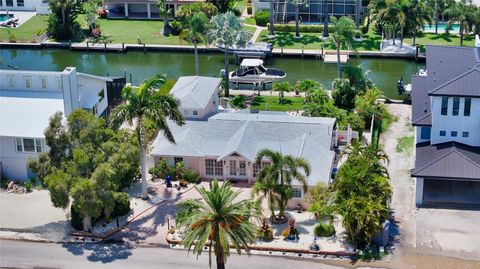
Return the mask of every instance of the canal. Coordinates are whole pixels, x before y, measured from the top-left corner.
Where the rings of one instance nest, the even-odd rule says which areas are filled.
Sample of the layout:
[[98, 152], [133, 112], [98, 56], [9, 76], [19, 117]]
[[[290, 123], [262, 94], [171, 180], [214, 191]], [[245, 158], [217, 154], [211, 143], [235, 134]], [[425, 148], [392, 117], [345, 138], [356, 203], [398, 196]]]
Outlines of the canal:
[[[194, 74], [194, 60], [193, 53], [175, 52], [150, 52], [146, 53], [135, 51], [125, 53], [72, 51], [63, 49], [1, 49], [1, 59], [0, 67], [4, 69], [17, 68], [21, 70], [46, 70], [57, 71], [69, 66], [77, 67], [78, 71], [101, 76], [123, 76], [127, 73], [127, 81], [131, 75], [133, 84], [137, 84], [141, 81], [156, 73], [166, 74], [170, 78], [177, 78], [178, 76]], [[396, 91], [396, 81], [403, 77], [406, 83], [409, 83], [411, 75], [416, 73], [420, 69], [425, 67], [425, 63], [418, 63], [412, 60], [384, 58], [358, 58], [352, 57], [350, 63], [356, 65], [360, 64], [368, 71], [370, 77], [388, 98], [398, 98]], [[287, 58], [276, 57], [268, 59], [265, 65], [283, 70], [288, 74], [286, 80], [293, 82], [304, 79], [311, 79], [319, 81], [328, 87], [337, 74], [336, 64], [325, 64], [321, 60], [312, 58]], [[199, 55], [201, 75], [218, 76], [220, 71], [223, 67], [223, 54], [217, 53], [203, 53]], [[231, 57], [231, 69], [236, 68], [233, 57]]]

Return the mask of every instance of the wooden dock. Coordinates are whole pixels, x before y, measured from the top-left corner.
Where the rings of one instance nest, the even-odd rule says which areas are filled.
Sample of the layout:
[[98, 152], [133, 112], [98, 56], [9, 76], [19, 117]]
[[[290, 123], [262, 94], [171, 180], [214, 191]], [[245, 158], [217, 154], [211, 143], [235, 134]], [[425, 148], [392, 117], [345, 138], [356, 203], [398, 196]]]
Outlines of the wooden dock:
[[[327, 52], [325, 49], [322, 56], [324, 63], [337, 63], [337, 53]], [[348, 52], [341, 52], [340, 55], [340, 62], [343, 63], [347, 63], [349, 58], [349, 56]]]

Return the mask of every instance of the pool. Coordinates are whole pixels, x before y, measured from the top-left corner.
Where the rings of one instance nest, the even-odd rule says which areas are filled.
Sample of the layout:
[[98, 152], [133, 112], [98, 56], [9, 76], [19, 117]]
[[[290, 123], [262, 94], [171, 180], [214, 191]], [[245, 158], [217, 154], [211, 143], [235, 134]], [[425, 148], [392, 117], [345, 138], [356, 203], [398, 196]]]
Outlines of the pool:
[[[440, 33], [444, 33], [445, 32], [447, 27], [447, 23], [445, 22], [441, 22], [439, 23], [438, 24], [438, 30]], [[426, 24], [428, 25], [424, 25], [423, 28], [424, 32], [435, 32], [435, 24], [430, 25]], [[458, 33], [460, 28], [460, 25], [458, 24], [452, 24], [450, 27], [450, 32], [454, 32]]]
[[12, 18], [15, 16], [12, 14], [7, 14], [9, 15], [5, 14], [0, 14], [0, 22], [7, 21], [7, 20]]

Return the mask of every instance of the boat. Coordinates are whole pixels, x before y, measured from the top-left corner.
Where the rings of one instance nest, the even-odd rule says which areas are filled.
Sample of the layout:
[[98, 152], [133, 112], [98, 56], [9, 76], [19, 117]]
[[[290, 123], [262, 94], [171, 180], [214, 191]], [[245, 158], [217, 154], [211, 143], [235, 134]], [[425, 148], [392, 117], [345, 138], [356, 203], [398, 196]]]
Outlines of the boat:
[[[263, 42], [258, 42], [256, 43], [248, 42], [245, 47], [239, 47], [237, 46], [229, 47], [228, 50], [229, 53], [232, 53], [241, 58], [263, 58], [272, 55], [273, 45], [269, 43]], [[225, 51], [225, 47], [218, 45], [217, 46], [220, 50], [224, 52]]]
[[257, 59], [244, 59], [241, 63], [240, 68], [234, 71], [229, 73], [229, 77], [230, 81], [237, 84], [241, 83], [262, 84], [269, 83], [286, 77], [286, 73], [280, 70], [271, 68], [267, 68], [263, 66], [263, 60]]

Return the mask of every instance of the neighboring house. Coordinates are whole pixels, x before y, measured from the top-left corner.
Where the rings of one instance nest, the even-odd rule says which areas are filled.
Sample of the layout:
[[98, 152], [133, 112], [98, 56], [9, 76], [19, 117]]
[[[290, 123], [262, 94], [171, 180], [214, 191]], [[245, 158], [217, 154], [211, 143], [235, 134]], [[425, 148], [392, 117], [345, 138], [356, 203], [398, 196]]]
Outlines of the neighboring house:
[[416, 154], [415, 167], [412, 171], [411, 175], [416, 178], [416, 205], [473, 205], [480, 206], [480, 48], [462, 47], [427, 46], [427, 74], [412, 76], [412, 121], [415, 128]]
[[[149, 18], [147, 19], [156, 18], [156, 19], [160, 18], [159, 14], [159, 10], [157, 4], [157, 0], [105, 0], [104, 3], [105, 8], [108, 10], [108, 16], [111, 17], [139, 18]], [[167, 8], [173, 12], [173, 17], [176, 17], [176, 14], [178, 7], [184, 4], [188, 4], [198, 2], [205, 2], [205, 0], [166, 0]]]
[[49, 119], [55, 112], [60, 111], [66, 116], [76, 109], [84, 109], [90, 111], [98, 117], [105, 116], [108, 110], [108, 88], [112, 86], [113, 79], [101, 77], [76, 72], [75, 67], [67, 67], [63, 72], [39, 71], [0, 70], [0, 168], [3, 175], [12, 180], [23, 180], [34, 176], [28, 168], [26, 164], [29, 158], [35, 157], [41, 152], [48, 151], [43, 134], [49, 123]]
[[[324, 4], [327, 3], [327, 20], [332, 16], [338, 17], [345, 16], [352, 17], [358, 26], [361, 21], [363, 13], [362, 0], [307, 0], [306, 4], [301, 6], [299, 12], [299, 18], [301, 22], [314, 23], [322, 23], [324, 20]], [[274, 22], [279, 24], [286, 23], [293, 23], [295, 20], [295, 8], [290, 0], [274, 0], [275, 11]], [[262, 10], [270, 10], [270, 0], [253, 0], [253, 8], [255, 12]]]
[[34, 11], [38, 13], [39, 14], [47, 14], [49, 13], [49, 9], [48, 0], [0, 0], [0, 10], [3, 11]]
[[205, 119], [213, 113], [218, 113], [219, 101], [218, 96], [220, 89], [221, 79], [212, 77], [192, 76], [185, 76], [178, 79], [173, 87], [170, 91], [176, 98], [180, 100], [181, 107], [180, 109], [186, 119]]
[[[308, 179], [308, 185], [312, 186], [319, 182], [329, 183], [335, 156], [334, 148], [335, 118], [325, 118], [292, 116], [284, 112], [267, 112], [251, 113], [247, 111], [240, 111], [235, 113], [219, 113], [211, 117], [206, 121], [188, 121], [182, 126], [169, 124], [177, 144], [170, 143], [159, 134], [152, 147], [150, 163], [158, 163], [158, 159], [166, 159], [172, 166], [180, 161], [184, 162], [186, 168], [196, 170], [202, 178], [241, 181], [253, 183], [261, 168], [271, 164], [269, 159], [262, 160], [261, 165], [255, 165], [256, 153], [265, 148], [281, 152], [286, 155], [305, 158], [311, 166], [311, 173]], [[305, 194], [298, 182], [294, 182], [294, 197], [289, 203], [289, 207], [294, 207], [300, 203], [306, 207]]]

